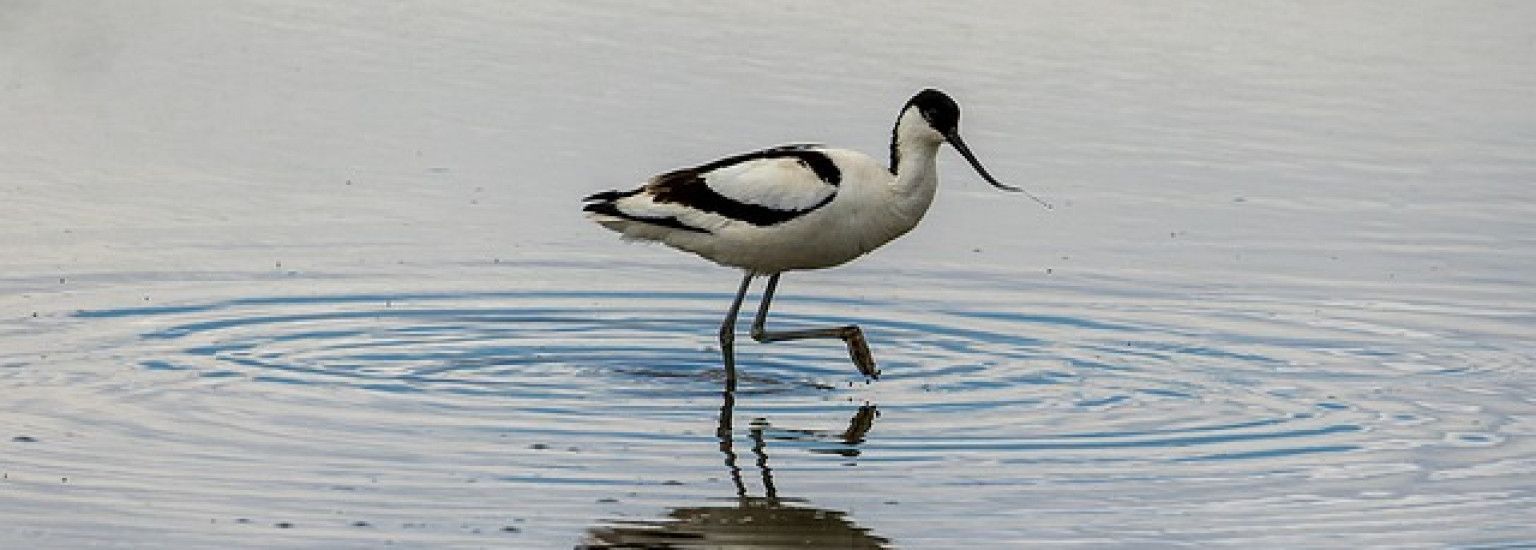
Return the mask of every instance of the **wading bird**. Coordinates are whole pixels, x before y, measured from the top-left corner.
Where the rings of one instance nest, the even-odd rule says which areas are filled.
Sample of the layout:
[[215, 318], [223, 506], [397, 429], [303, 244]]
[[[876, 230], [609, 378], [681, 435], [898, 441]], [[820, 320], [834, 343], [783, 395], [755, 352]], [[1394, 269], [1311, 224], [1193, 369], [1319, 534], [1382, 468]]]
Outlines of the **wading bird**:
[[1001, 184], [987, 172], [961, 138], [958, 129], [960, 110], [954, 99], [936, 89], [921, 90], [902, 107], [892, 132], [888, 166], [860, 152], [809, 144], [786, 145], [733, 156], [656, 176], [637, 189], [596, 193], [585, 198], [585, 216], [629, 240], [656, 241], [745, 272], [718, 334], [729, 388], [735, 388], [734, 343], [736, 317], [754, 276], [769, 277], [750, 334], [758, 343], [811, 338], [837, 338], [845, 341], [852, 361], [863, 375], [873, 378], [880, 372], [858, 325], [768, 332], [765, 320], [780, 277], [786, 271], [828, 268], [849, 262], [908, 232], [918, 223], [933, 201], [937, 185], [935, 158], [940, 145], [948, 141], [986, 181], [1001, 190], [1022, 192], [1046, 207], [1050, 205], [1016, 187]]

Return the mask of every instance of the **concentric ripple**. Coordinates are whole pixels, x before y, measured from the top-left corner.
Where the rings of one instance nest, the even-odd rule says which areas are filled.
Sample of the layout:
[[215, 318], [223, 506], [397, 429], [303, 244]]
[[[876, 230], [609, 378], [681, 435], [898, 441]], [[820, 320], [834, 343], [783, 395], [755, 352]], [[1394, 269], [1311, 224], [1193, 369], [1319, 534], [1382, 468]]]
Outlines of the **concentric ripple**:
[[[265, 526], [304, 541], [489, 544], [502, 539], [537, 545], [607, 547], [637, 540], [782, 542], [809, 531], [861, 540], [860, 546], [941, 546], [959, 539], [1000, 546], [1030, 541], [1189, 540], [1296, 544], [1347, 534], [1368, 542], [1530, 540], [1531, 532], [1516, 516], [1536, 504], [1536, 430], [1524, 349], [1468, 336], [1447, 317], [1298, 301], [1206, 300], [1128, 291], [1109, 281], [1085, 281], [1076, 286], [949, 285], [941, 294], [868, 293], [851, 297], [804, 285], [779, 298], [771, 322], [780, 328], [851, 322], [863, 325], [884, 375], [878, 382], [859, 378], [838, 341], [739, 345], [742, 389], [723, 403], [715, 327], [730, 296], [721, 292], [550, 290], [240, 296], [162, 306], [85, 309], [56, 322], [51, 352], [7, 355], [2, 382], [30, 403], [6, 436], [7, 507], [71, 543], [106, 537], [51, 513], [67, 506], [92, 522], [129, 530], [197, 525], [187, 540], [207, 542]], [[921, 527], [938, 516], [945, 528]]]

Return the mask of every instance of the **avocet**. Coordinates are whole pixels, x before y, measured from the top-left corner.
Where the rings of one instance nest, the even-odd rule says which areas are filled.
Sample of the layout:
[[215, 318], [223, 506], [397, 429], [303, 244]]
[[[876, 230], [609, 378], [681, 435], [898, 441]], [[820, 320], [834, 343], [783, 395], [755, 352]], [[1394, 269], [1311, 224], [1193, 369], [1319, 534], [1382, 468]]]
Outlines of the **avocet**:
[[640, 187], [625, 191], [608, 191], [586, 196], [584, 211], [590, 219], [630, 240], [659, 242], [745, 272], [718, 334], [729, 388], [735, 387], [734, 339], [736, 318], [754, 276], [769, 277], [749, 334], [761, 343], [810, 338], [837, 338], [845, 341], [852, 361], [863, 375], [874, 378], [880, 374], [860, 328], [855, 325], [782, 331], [766, 330], [766, 317], [781, 275], [787, 271], [829, 268], [857, 259], [913, 229], [929, 208], [937, 187], [936, 155], [941, 143], [950, 143], [988, 184], [1003, 190], [1023, 193], [1046, 207], [1050, 205], [1018, 188], [1002, 184], [989, 174], [966, 145], [958, 131], [960, 111], [956, 102], [940, 90], [924, 89], [904, 104], [892, 132], [888, 164], [859, 152], [810, 144], [787, 145], [741, 154], [655, 176]]

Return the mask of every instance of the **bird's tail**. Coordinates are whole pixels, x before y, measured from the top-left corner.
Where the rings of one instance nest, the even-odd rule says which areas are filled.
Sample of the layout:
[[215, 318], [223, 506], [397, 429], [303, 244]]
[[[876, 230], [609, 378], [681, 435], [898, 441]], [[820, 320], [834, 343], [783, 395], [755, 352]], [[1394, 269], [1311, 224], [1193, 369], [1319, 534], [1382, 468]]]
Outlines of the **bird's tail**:
[[675, 205], [656, 203], [649, 194], [644, 194], [645, 188], [641, 187], [630, 191], [604, 191], [585, 197], [583, 210], [588, 218], [608, 229], [624, 234], [628, 238], [657, 240], [667, 231], [683, 231], [707, 233], [707, 230], [688, 225], [679, 220]]

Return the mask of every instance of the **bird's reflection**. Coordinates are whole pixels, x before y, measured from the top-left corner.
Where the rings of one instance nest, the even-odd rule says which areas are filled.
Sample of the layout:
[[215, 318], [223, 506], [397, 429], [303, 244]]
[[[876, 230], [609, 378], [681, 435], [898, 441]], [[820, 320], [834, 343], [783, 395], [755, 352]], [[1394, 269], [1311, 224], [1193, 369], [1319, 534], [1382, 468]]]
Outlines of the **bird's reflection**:
[[[853, 524], [844, 512], [809, 506], [804, 500], [779, 496], [767, 451], [767, 423], [761, 419], [753, 421], [747, 432], [763, 496], [750, 496], [747, 480], [734, 447], [733, 411], [736, 396], [727, 390], [723, 395], [717, 428], [718, 446], [736, 493], [727, 505], [673, 508], [663, 520], [629, 521], [592, 528], [578, 549], [802, 548], [886, 549], [889, 541]], [[873, 426], [877, 411], [873, 405], [864, 405], [851, 418], [847, 429], [839, 433], [813, 430], [793, 430], [778, 439], [833, 441], [840, 445], [830, 452], [851, 457], [859, 454], [857, 446]]]

